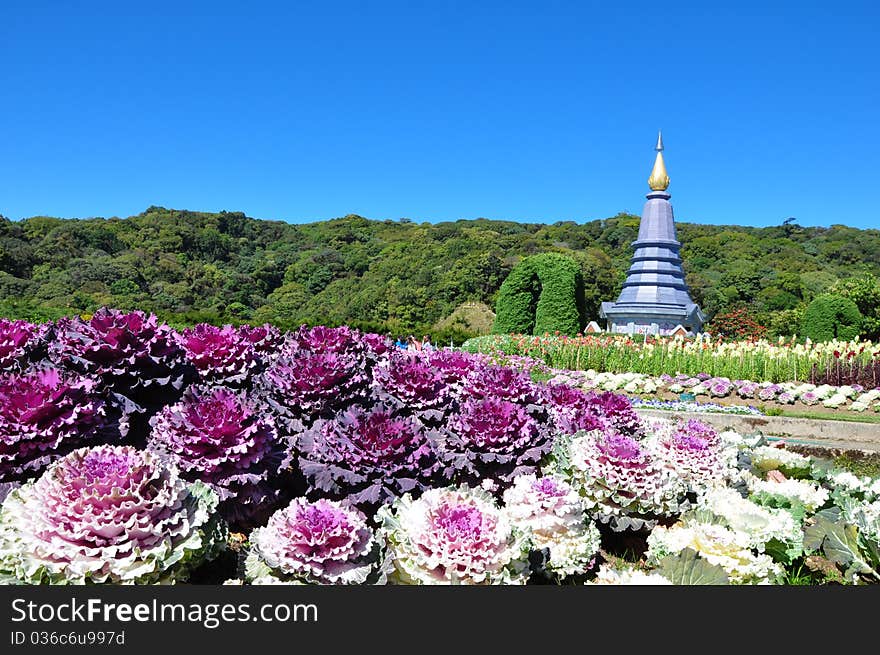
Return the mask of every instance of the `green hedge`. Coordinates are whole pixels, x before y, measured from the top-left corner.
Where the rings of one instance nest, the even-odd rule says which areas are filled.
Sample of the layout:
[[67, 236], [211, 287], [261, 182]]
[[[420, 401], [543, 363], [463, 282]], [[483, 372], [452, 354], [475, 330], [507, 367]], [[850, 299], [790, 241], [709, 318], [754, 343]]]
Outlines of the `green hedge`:
[[515, 267], [501, 285], [496, 306], [496, 316], [492, 332], [498, 334], [540, 334], [558, 332], [573, 336], [582, 330], [585, 324], [585, 310], [583, 280], [579, 265], [573, 259], [557, 253], [544, 253], [525, 258]]
[[855, 339], [859, 334], [863, 317], [856, 304], [851, 300], [842, 296], [833, 294], [821, 294], [810, 303], [805, 312], [801, 322], [801, 331], [802, 335], [814, 341], [828, 341], [836, 338], [846, 340]]

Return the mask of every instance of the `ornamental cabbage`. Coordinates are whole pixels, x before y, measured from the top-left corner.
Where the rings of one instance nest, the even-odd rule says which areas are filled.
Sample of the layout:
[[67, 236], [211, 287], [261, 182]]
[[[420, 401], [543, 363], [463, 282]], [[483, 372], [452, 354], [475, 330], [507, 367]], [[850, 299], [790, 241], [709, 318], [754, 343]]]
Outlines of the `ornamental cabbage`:
[[642, 431], [642, 425], [641, 420], [633, 408], [632, 403], [627, 396], [610, 392], [599, 393], [588, 392], [588, 402], [592, 412], [605, 420], [609, 428], [627, 436], [638, 436]]
[[126, 427], [115, 413], [111, 411], [97, 390], [97, 383], [94, 379], [64, 372], [52, 367], [30, 368], [22, 373], [0, 373], [0, 482], [9, 482], [39, 475], [50, 462], [81, 446], [119, 437]]
[[433, 432], [425, 427], [418, 418], [397, 415], [388, 407], [377, 405], [370, 409], [353, 407], [330, 420], [318, 420], [311, 429], [296, 435], [294, 446], [299, 453], [299, 467], [306, 479], [309, 493], [314, 496], [346, 498], [352, 503], [366, 508], [391, 500], [408, 491], [420, 491], [436, 482], [439, 465], [433, 442]]
[[813, 461], [808, 457], [781, 447], [764, 445], [753, 448], [749, 453], [753, 468], [761, 474], [771, 470], [779, 470], [788, 477], [810, 477]]
[[632, 567], [617, 569], [607, 564], [602, 564], [594, 580], [590, 581], [584, 584], [607, 585], [669, 585], [673, 584], [667, 578], [656, 572], [645, 571]]
[[199, 480], [210, 486], [220, 499], [219, 511], [231, 523], [240, 529], [262, 524], [284, 499], [280, 490], [282, 473], [287, 463], [286, 447], [279, 439], [272, 417], [261, 404], [248, 399], [246, 395], [222, 388], [191, 386], [185, 392], [180, 402], [165, 407], [149, 421], [153, 428], [147, 446], [178, 468], [182, 477], [191, 481]]
[[449, 385], [459, 388], [463, 382], [473, 370], [481, 369], [485, 365], [477, 356], [459, 351], [441, 349], [428, 352], [428, 362], [442, 374]]
[[303, 498], [296, 498], [286, 507], [272, 514], [265, 527], [257, 528], [249, 535], [250, 549], [245, 561], [245, 580], [253, 584], [359, 584], [384, 582], [382, 546], [360, 511], [340, 503], [324, 499], [310, 502]]
[[718, 522], [746, 536], [748, 546], [763, 553], [769, 545], [773, 548], [778, 542], [788, 553], [789, 557], [802, 550], [803, 534], [800, 526], [789, 512], [783, 509], [764, 507], [740, 495], [734, 488], [715, 488], [707, 492], [700, 500], [696, 510], [702, 516], [708, 513]]
[[531, 379], [528, 373], [521, 372], [509, 367], [490, 365], [477, 368], [470, 372], [463, 382], [463, 386], [467, 396], [474, 398], [496, 398], [515, 403], [527, 407], [539, 405], [543, 400], [541, 390]]
[[366, 370], [363, 358], [356, 353], [327, 351], [319, 352], [288, 350], [278, 356], [268, 367], [259, 386], [264, 390], [269, 404], [279, 417], [281, 424], [289, 434], [302, 429], [302, 423], [308, 425], [321, 416], [329, 417], [367, 396], [370, 377]]
[[97, 375], [114, 391], [141, 405], [166, 402], [170, 392], [178, 391], [184, 386], [190, 370], [185, 361], [185, 353], [172, 329], [165, 323], [160, 324], [156, 315], [137, 311], [127, 313], [102, 307], [87, 321], [81, 318], [64, 318], [57, 320], [55, 328], [55, 340], [50, 343], [49, 354], [51, 359], [62, 366], [84, 373]]
[[194, 327], [185, 329], [180, 335], [180, 341], [185, 350], [188, 361], [193, 365], [202, 381], [229, 385], [243, 383], [260, 363], [256, 355], [253, 342], [248, 337], [253, 333], [244, 333], [230, 325], [217, 327], [203, 322]]
[[769, 555], [752, 553], [748, 536], [744, 534], [717, 524], [692, 521], [687, 521], [670, 527], [656, 526], [647, 537], [648, 548], [646, 558], [648, 564], [658, 564], [665, 556], [677, 554], [688, 547], [710, 563], [723, 568], [732, 584], [771, 584], [778, 583], [783, 572], [782, 567], [774, 561]]
[[244, 339], [249, 342], [253, 350], [257, 355], [262, 356], [267, 359], [271, 358], [281, 348], [284, 338], [284, 336], [278, 328], [267, 323], [260, 326], [241, 325], [238, 329], [239, 335]]
[[445, 467], [444, 477], [477, 485], [486, 477], [507, 484], [517, 475], [537, 473], [542, 459], [550, 452], [552, 445], [551, 434], [547, 424], [534, 417], [525, 407], [497, 397], [490, 396], [483, 398], [467, 398], [461, 402], [458, 413], [451, 417], [439, 435], [440, 455]]
[[544, 387], [545, 399], [558, 432], [564, 435], [572, 435], [579, 431], [606, 430], [609, 424], [599, 415], [592, 401], [594, 396], [565, 384], [549, 384]]
[[399, 350], [390, 356], [387, 362], [376, 366], [373, 372], [374, 376], [375, 396], [381, 401], [394, 404], [403, 409], [416, 413], [423, 421], [436, 425], [442, 422], [453, 401], [450, 387], [442, 373], [428, 362], [427, 358]]
[[561, 442], [562, 458], [557, 464], [569, 473], [572, 483], [586, 500], [590, 509], [595, 508], [600, 520], [609, 522], [613, 529], [653, 527], [657, 518], [677, 515], [687, 505], [684, 497], [687, 489], [683, 481], [666, 468], [640, 443], [627, 436], [597, 432], [577, 434]]
[[801, 507], [808, 512], [815, 512], [829, 500], [829, 491], [816, 482], [808, 480], [786, 479], [781, 481], [771, 480], [763, 480], [746, 472], [744, 472], [750, 495], [750, 499], [761, 504], [773, 507]]
[[525, 584], [529, 575], [527, 542], [490, 495], [481, 490], [462, 486], [457, 488], [439, 488], [428, 490], [415, 500], [408, 494], [379, 509], [375, 517], [380, 524], [394, 568], [389, 575], [389, 582], [399, 584]]
[[210, 489], [200, 483], [187, 484], [179, 478], [176, 468], [164, 466], [154, 454], [127, 446], [98, 446], [78, 449], [52, 464], [38, 480], [29, 482], [9, 494], [0, 509], [0, 580], [31, 584], [76, 584], [95, 583], [128, 584], [171, 583], [186, 580], [193, 568], [217, 555], [225, 545], [225, 525], [214, 516], [218, 498]]
[[0, 317], [0, 370], [7, 371], [24, 367], [29, 360], [36, 357], [35, 353], [43, 347], [48, 325], [38, 325], [22, 320], [10, 320]]
[[559, 476], [544, 476], [524, 475], [515, 478], [513, 485], [503, 493], [504, 509], [513, 524], [521, 529], [526, 535], [532, 550], [549, 549], [549, 560], [545, 566], [547, 570], [561, 577], [586, 572], [599, 549], [601, 537], [595, 526], [590, 523], [585, 513], [585, 505], [578, 492]]
[[716, 432], [706, 425], [694, 420], [681, 422], [671, 431], [658, 431], [650, 441], [653, 453], [662, 464], [687, 483], [692, 491], [699, 494], [710, 487], [725, 483], [731, 472], [722, 453], [722, 443]]

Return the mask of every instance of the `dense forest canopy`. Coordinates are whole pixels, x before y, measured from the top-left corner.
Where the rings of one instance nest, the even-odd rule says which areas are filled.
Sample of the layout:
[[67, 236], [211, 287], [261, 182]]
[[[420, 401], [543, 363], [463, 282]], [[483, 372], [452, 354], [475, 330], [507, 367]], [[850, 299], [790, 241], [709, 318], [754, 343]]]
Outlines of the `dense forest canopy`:
[[[399, 220], [371, 220], [354, 215], [307, 224], [252, 219], [239, 212], [206, 213], [154, 207], [129, 218], [64, 219], [40, 216], [13, 222], [0, 216], [0, 315], [36, 320], [91, 311], [101, 305], [153, 311], [173, 324], [269, 321], [286, 328], [304, 324], [344, 324], [395, 334], [434, 334], [444, 340], [469, 336], [447, 321], [441, 335], [435, 325], [464, 303], [483, 303], [493, 308], [502, 281], [523, 256], [556, 251], [574, 258], [582, 268], [588, 318], [596, 319], [600, 301], [615, 299], [625, 278], [640, 218], [626, 213], [600, 220], [546, 224], [480, 219], [430, 224]], [[744, 305], [776, 335], [795, 330], [807, 302], [845, 280], [867, 273], [880, 276], [880, 229], [862, 230], [841, 225], [804, 228], [788, 220], [783, 225], [763, 228], [676, 223], [691, 294], [709, 316]]]

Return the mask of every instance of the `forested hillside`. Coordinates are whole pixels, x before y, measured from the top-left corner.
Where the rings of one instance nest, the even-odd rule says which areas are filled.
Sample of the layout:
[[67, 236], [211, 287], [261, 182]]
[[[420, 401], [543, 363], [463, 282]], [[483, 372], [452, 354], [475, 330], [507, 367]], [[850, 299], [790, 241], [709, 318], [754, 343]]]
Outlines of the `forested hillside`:
[[[153, 311], [176, 325], [193, 322], [272, 322], [287, 328], [302, 323], [345, 324], [383, 332], [433, 334], [440, 340], [465, 337], [455, 321], [445, 321], [442, 335], [435, 325], [465, 302], [482, 302], [492, 307], [502, 281], [521, 257], [541, 252], [562, 252], [578, 260], [584, 273], [587, 313], [595, 319], [600, 300], [614, 299], [624, 278], [640, 218], [628, 214], [582, 223], [533, 224], [481, 219], [432, 224], [390, 220], [376, 221], [352, 215], [305, 225], [253, 219], [238, 212], [204, 213], [152, 207], [130, 218], [67, 219], [36, 217], [13, 222], [0, 216], [0, 315], [37, 319], [87, 312], [101, 305]], [[691, 293], [708, 315], [746, 305], [776, 335], [797, 328], [797, 316], [814, 296], [835, 286], [840, 280], [866, 273], [880, 275], [880, 230], [861, 230], [840, 225], [812, 229], [791, 224], [762, 228], [677, 223]]]

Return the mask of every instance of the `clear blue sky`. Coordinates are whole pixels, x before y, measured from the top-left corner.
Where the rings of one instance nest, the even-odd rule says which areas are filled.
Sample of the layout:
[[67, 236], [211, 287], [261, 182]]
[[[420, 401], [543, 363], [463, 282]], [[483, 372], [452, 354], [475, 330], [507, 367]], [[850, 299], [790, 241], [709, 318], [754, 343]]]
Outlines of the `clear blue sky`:
[[209, 211], [242, 211], [253, 217], [303, 222], [356, 213], [375, 219], [407, 217], [419, 222], [481, 217], [527, 221], [587, 220], [642, 210], [658, 127], [663, 129], [675, 214], [680, 221], [773, 225], [792, 215], [803, 225], [880, 226], [877, 210], [880, 187], [880, 11], [876, 2], [478, 2], [221, 2], [60, 2], [1, 0], [0, 15], [0, 213], [14, 219], [37, 215], [72, 217], [132, 215], [151, 205]]

